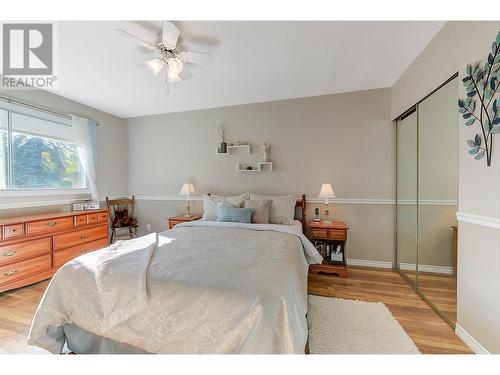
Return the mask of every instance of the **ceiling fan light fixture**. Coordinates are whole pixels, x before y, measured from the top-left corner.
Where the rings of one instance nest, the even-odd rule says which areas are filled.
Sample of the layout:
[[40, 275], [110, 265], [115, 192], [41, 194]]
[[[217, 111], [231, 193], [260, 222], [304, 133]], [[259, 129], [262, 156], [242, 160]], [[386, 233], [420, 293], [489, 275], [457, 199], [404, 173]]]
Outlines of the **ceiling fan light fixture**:
[[167, 64], [169, 69], [169, 73], [175, 74], [177, 76], [183, 69], [183, 64], [182, 60], [176, 57], [172, 57], [168, 59], [167, 60]]
[[171, 83], [174, 83], [182, 80], [181, 79], [178, 75], [179, 74], [169, 71], [167, 75], [167, 81]]
[[151, 60], [146, 61], [146, 64], [151, 73], [155, 76], [159, 73], [164, 66], [164, 61], [158, 58], [156, 58]]

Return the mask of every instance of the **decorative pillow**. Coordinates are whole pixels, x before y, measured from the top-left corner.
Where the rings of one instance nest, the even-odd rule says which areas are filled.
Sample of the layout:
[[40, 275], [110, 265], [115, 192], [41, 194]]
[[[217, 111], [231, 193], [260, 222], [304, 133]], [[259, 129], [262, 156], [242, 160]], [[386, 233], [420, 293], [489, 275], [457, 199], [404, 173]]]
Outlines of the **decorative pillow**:
[[252, 223], [263, 224], [268, 224], [269, 222], [270, 212], [271, 208], [272, 200], [246, 200], [244, 206], [246, 208], [254, 208], [255, 210], [252, 216], [251, 221]]
[[271, 208], [270, 213], [269, 222], [275, 224], [286, 224], [288, 225], [293, 224], [295, 213], [295, 208], [297, 199], [294, 195], [279, 196], [275, 196], [256, 194], [250, 193], [250, 200], [272, 200]]
[[217, 203], [226, 203], [236, 207], [242, 207], [245, 200], [249, 199], [249, 193], [245, 193], [238, 196], [229, 196], [225, 197], [223, 196], [203, 194], [203, 216], [201, 220], [216, 221], [218, 216]]
[[252, 215], [256, 210], [253, 208], [241, 208], [233, 207], [226, 205], [221, 205], [219, 213], [217, 219], [218, 222], [231, 222], [250, 223]]

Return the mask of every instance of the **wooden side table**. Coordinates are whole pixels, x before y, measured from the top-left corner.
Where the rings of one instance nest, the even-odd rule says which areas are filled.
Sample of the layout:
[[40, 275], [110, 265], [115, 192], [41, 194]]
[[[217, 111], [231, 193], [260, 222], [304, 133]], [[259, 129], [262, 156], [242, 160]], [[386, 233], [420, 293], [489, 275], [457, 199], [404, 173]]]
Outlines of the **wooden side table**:
[[190, 217], [180, 216], [172, 217], [168, 218], [167, 221], [168, 228], [171, 229], [177, 224], [184, 222], [188, 222], [198, 220], [201, 218], [201, 215], [193, 215]]
[[[312, 243], [321, 243], [323, 249], [322, 254], [324, 259], [322, 264], [312, 264], [309, 268], [309, 272], [314, 273], [323, 273], [337, 275], [344, 278], [348, 276], [346, 253], [347, 232], [349, 228], [344, 222], [339, 221], [335, 221], [329, 224], [321, 222], [309, 221], [310, 233], [309, 237]], [[342, 260], [333, 261], [331, 255], [327, 254], [327, 249], [331, 252], [338, 248], [339, 245], [340, 247], [342, 255]]]

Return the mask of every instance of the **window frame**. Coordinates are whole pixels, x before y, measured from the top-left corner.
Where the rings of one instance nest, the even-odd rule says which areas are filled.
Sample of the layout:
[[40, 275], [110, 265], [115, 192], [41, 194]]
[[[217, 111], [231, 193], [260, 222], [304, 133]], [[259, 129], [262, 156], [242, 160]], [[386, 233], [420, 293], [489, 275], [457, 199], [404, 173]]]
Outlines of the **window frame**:
[[14, 189], [13, 185], [12, 164], [13, 166], [12, 153], [12, 113], [15, 113], [43, 120], [57, 123], [63, 126], [72, 126], [70, 118], [68, 118], [49, 113], [42, 110], [38, 110], [14, 103], [0, 101], [0, 110], [7, 110], [8, 116], [7, 130], [8, 148], [8, 177], [6, 189], [0, 189], [0, 197], [23, 197], [69, 195], [73, 195], [90, 194], [88, 178], [84, 175], [85, 187], [81, 188], [67, 188], [63, 189], [57, 188], [34, 188]]

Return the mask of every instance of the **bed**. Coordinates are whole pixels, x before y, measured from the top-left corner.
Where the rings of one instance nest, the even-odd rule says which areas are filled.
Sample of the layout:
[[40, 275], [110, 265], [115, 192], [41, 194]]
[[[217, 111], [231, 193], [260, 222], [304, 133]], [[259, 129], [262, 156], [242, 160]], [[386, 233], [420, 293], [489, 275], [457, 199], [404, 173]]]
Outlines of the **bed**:
[[303, 353], [307, 340], [307, 279], [308, 265], [321, 262], [321, 256], [304, 235], [306, 199], [304, 195], [298, 204], [301, 220], [291, 225], [227, 223], [196, 221], [177, 225], [171, 230], [128, 241], [122, 241], [107, 248], [81, 256], [64, 265], [52, 279], [35, 314], [28, 339], [29, 344], [39, 346], [55, 353], [70, 351], [79, 353]]

